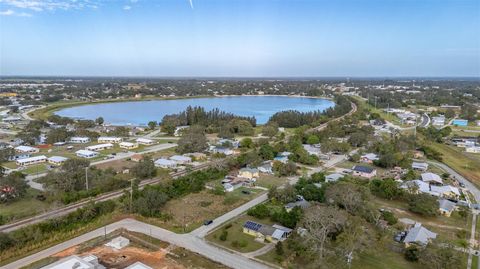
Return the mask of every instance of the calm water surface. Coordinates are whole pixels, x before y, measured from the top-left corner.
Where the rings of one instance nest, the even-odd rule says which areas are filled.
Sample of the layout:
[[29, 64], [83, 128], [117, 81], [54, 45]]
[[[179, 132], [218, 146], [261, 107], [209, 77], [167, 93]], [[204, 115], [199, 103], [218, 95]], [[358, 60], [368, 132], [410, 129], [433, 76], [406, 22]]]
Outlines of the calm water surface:
[[109, 103], [86, 105], [62, 109], [56, 112], [57, 115], [68, 117], [94, 120], [100, 116], [104, 118], [105, 122], [115, 125], [145, 125], [150, 121], [160, 121], [165, 115], [178, 113], [184, 110], [189, 106], [199, 106], [203, 107], [207, 110], [217, 108], [221, 110], [243, 116], [254, 116], [257, 120], [257, 124], [264, 124], [276, 112], [287, 110], [297, 110], [303, 112], [318, 110], [322, 111], [335, 105], [332, 101], [324, 99], [301, 97], [265, 96], [236, 96], [232, 97], [217, 97], [169, 100], [163, 100], [141, 101]]

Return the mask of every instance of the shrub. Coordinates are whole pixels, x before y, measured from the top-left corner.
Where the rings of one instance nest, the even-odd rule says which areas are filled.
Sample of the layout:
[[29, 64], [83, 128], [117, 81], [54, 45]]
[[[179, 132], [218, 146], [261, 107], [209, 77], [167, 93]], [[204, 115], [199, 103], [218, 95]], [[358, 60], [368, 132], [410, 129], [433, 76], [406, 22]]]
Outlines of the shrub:
[[226, 241], [228, 236], [228, 231], [224, 230], [223, 229], [222, 233], [219, 238], [221, 241]]

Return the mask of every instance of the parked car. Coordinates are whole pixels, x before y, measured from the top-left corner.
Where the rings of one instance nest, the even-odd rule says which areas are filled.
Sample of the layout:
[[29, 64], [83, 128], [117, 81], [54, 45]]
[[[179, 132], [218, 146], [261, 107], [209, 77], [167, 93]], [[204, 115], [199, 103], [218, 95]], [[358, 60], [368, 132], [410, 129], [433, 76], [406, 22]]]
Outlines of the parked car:
[[207, 226], [213, 223], [213, 220], [206, 220], [204, 223], [205, 226]]

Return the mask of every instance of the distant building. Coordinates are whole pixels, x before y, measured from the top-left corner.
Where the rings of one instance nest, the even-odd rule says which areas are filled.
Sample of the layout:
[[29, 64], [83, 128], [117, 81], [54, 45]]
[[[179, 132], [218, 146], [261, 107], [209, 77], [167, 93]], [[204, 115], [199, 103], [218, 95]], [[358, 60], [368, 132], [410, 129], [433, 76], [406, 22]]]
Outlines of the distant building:
[[41, 163], [43, 163], [47, 161], [47, 157], [43, 155], [39, 155], [41, 156], [36, 156], [17, 160], [16, 163], [19, 166], [26, 166]]
[[133, 155], [130, 159], [131, 159], [131, 161], [135, 162], [139, 162], [143, 160], [144, 158], [145, 157], [141, 154], [137, 154]]
[[52, 164], [53, 165], [58, 165], [56, 166], [62, 165], [67, 159], [68, 161], [68, 158], [60, 156], [52, 156], [47, 159], [48, 163]]
[[378, 161], [379, 159], [378, 155], [374, 153], [367, 153], [369, 154], [362, 155], [360, 158], [361, 162], [368, 163], [370, 164], [374, 162], [374, 161]]
[[178, 165], [177, 164], [175, 161], [162, 158], [161, 159], [157, 159], [154, 163], [155, 166], [158, 167], [167, 169], [170, 168], [174, 168]]
[[106, 144], [101, 144], [89, 146], [85, 148], [86, 150], [93, 151], [100, 151], [113, 148], [114, 145], [110, 143], [104, 143]]
[[259, 172], [267, 174], [273, 174], [273, 170], [272, 163], [271, 161], [266, 161], [256, 168], [260, 171]]
[[122, 142], [123, 139], [119, 137], [99, 137], [97, 141], [99, 142], [97, 143], [118, 143]]
[[119, 145], [120, 148], [126, 149], [131, 150], [129, 149], [134, 149], [138, 147], [138, 144], [137, 143], [125, 142], [120, 142]]
[[259, 176], [259, 170], [255, 168], [242, 168], [239, 170], [238, 177], [240, 177], [249, 179], [258, 178]]
[[70, 139], [70, 143], [79, 144], [85, 144], [90, 142], [91, 141], [89, 137], [71, 137]]
[[86, 150], [79, 150], [74, 153], [79, 157], [86, 158], [93, 158], [99, 156], [99, 153], [94, 151]]
[[155, 144], [155, 141], [150, 139], [144, 138], [140, 138], [136, 139], [136, 141], [138, 144], [145, 145], [151, 145]]
[[413, 162], [411, 167], [412, 167], [413, 170], [426, 171], [428, 168], [428, 163], [422, 162]]
[[376, 169], [370, 167], [362, 166], [357, 166], [359, 165], [352, 167], [353, 175], [370, 179], [377, 175], [377, 173]]
[[22, 146], [18, 146], [14, 148], [16, 152], [23, 153], [38, 153], [40, 151], [39, 149], [34, 147], [26, 146], [20, 145]]
[[173, 161], [178, 164], [187, 164], [192, 162], [192, 158], [191, 158], [187, 156], [178, 155], [174, 155], [169, 158], [172, 162]]
[[335, 173], [327, 175], [325, 177], [325, 182], [335, 182], [343, 178], [344, 176], [343, 174]]
[[297, 201], [289, 203], [287, 203], [284, 207], [287, 212], [290, 212], [293, 208], [298, 207], [302, 209], [307, 209], [311, 204], [307, 201], [302, 199], [302, 200]]
[[432, 117], [431, 120], [432, 118], [432, 125], [437, 126], [441, 126], [445, 125], [445, 116], [441, 115], [441, 116]]

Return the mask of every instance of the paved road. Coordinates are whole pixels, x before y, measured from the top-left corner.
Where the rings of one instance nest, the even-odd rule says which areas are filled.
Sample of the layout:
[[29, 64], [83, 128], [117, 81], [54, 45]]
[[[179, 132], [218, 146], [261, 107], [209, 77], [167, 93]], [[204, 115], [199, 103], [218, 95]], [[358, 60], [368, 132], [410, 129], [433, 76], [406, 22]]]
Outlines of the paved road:
[[421, 127], [425, 128], [429, 126], [431, 121], [429, 116], [427, 116], [429, 115], [425, 113], [423, 114], [422, 115], [422, 120], [418, 126]]
[[[20, 220], [16, 222], [7, 224], [0, 226], [0, 232], [10, 232], [26, 226], [53, 218], [62, 216], [74, 211], [86, 205], [92, 201], [96, 202], [105, 201], [121, 197], [125, 191], [123, 189], [119, 190], [107, 193], [91, 198], [85, 199], [79, 202], [63, 207], [51, 210], [47, 212], [28, 218]], [[142, 181], [139, 185], [139, 188], [143, 189], [142, 188], [147, 185], [156, 184], [160, 182], [164, 178], [160, 177], [161, 178], [155, 178]], [[192, 168], [192, 171], [199, 170], [209, 167], [211, 165], [215, 165], [215, 162], [209, 162], [196, 167]], [[179, 172], [171, 173], [172, 178], [177, 178], [184, 175], [188, 173], [188, 171], [181, 171]]]
[[442, 163], [441, 163], [434, 161], [428, 160], [427, 162], [432, 165], [434, 165], [442, 169], [452, 175], [460, 182], [464, 184], [465, 184], [465, 188], [469, 190], [473, 195], [474, 196], [477, 203], [479, 203], [480, 201], [480, 190], [472, 183], [464, 177], [448, 166]]
[[2, 267], [4, 269], [17, 269], [44, 258], [48, 257], [65, 249], [82, 243], [105, 234], [121, 228], [124, 228], [129, 230], [146, 234], [163, 241], [182, 247], [233, 268], [246, 269], [259, 268], [261, 269], [269, 267], [249, 259], [241, 255], [234, 254], [208, 244], [206, 241], [191, 234], [176, 234], [170, 231], [132, 219], [125, 219], [106, 226], [106, 228], [100, 228], [67, 241], [21, 259]]
[[357, 111], [357, 105], [353, 102], [351, 102], [351, 105], [352, 109], [346, 114], [337, 118], [331, 120], [314, 128], [313, 128], [309, 130], [320, 131], [327, 127], [329, 123], [339, 121], [351, 115]]
[[192, 235], [197, 237], [202, 238], [211, 231], [218, 227], [227, 221], [241, 214], [251, 208], [261, 203], [265, 202], [268, 198], [267, 192], [256, 198], [225, 214], [214, 220], [212, 224], [205, 226], [200, 227], [190, 233]]

